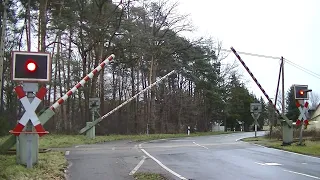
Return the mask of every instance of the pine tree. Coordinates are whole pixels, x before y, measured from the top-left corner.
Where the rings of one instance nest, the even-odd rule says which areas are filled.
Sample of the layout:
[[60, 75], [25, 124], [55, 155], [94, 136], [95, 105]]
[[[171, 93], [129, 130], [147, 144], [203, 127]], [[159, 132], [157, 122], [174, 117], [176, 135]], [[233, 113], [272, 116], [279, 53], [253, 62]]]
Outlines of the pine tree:
[[294, 86], [292, 85], [289, 89], [287, 93], [286, 102], [286, 113], [287, 111], [286, 115], [289, 119], [295, 122], [297, 119], [299, 115], [299, 111], [297, 107], [296, 106], [296, 101], [294, 95]]

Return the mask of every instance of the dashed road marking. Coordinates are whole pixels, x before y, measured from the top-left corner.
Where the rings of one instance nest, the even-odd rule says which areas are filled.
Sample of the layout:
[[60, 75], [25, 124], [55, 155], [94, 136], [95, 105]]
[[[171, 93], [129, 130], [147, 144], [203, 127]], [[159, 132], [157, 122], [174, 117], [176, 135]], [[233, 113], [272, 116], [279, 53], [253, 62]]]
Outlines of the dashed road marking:
[[142, 160], [138, 163], [136, 167], [128, 174], [131, 175], [135, 174], [135, 173], [142, 165], [147, 157], [145, 156], [143, 156]]
[[206, 147], [201, 145], [194, 142], [192, 143], [196, 145], [197, 145], [197, 146], [205, 148], [206, 149], [210, 149]]
[[265, 166], [265, 165], [268, 166], [280, 166], [283, 164], [275, 163], [264, 163], [254, 162], [257, 164]]

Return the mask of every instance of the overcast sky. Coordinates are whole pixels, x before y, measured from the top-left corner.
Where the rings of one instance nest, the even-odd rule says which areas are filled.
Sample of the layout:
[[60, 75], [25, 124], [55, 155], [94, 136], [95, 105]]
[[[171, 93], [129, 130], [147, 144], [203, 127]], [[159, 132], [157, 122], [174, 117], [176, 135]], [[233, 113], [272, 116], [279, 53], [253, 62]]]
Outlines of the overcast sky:
[[[189, 14], [193, 24], [197, 29], [192, 36], [210, 36], [223, 42], [223, 48], [228, 49], [232, 46], [238, 51], [278, 57], [282, 56], [290, 61], [318, 74], [318, 76], [313, 76], [286, 63], [284, 68], [285, 76], [285, 90], [287, 91], [292, 84], [303, 84], [308, 85], [315, 93], [320, 94], [320, 88], [319, 84], [320, 76], [320, 33], [320, 0], [223, 0], [178, 0], [179, 4], [178, 11], [183, 14]], [[263, 58], [244, 55], [240, 54], [242, 58], [271, 98], [275, 96], [280, 60]], [[240, 70], [246, 79], [251, 83], [246, 86], [258, 96], [264, 96], [241, 64], [238, 61]], [[226, 60], [231, 61], [237, 59], [231, 52]]]

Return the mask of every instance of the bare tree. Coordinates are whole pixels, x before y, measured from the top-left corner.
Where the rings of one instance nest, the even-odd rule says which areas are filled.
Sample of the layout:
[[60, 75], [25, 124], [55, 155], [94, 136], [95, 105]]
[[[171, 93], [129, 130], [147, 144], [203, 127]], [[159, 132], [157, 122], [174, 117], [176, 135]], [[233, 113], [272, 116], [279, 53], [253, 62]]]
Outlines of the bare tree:
[[311, 92], [310, 95], [310, 109], [314, 109], [317, 108], [318, 104], [319, 106], [320, 100], [319, 94], [315, 93], [316, 92]]

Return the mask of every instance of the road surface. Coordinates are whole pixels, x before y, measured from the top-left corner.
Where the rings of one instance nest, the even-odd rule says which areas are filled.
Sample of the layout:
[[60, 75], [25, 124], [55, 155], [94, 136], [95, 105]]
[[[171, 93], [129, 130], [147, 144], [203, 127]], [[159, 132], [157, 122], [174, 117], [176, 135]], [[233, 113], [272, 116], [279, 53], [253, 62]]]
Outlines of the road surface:
[[97, 145], [89, 145], [77, 146], [66, 151], [66, 157], [70, 164], [68, 171], [68, 179], [73, 180], [91, 179], [104, 180], [133, 180], [132, 174], [136, 172], [153, 172], [162, 174], [169, 179], [202, 180], [255, 180], [259, 179], [264, 180], [282, 179], [299, 180], [307, 180], [320, 179], [320, 158], [311, 157], [255, 145], [240, 141], [238, 140], [241, 138], [254, 136], [254, 133], [235, 133], [234, 134], [184, 138], [165, 140], [158, 140], [142, 143], [136, 143], [128, 141], [109, 142]]

